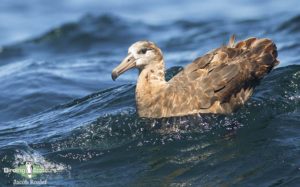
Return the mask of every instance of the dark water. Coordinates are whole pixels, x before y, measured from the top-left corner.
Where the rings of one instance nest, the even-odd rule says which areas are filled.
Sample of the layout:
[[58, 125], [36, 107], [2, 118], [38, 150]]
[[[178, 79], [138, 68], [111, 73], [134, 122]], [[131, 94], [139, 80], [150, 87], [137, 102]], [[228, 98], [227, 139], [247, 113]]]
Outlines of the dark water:
[[[208, 9], [199, 16], [195, 15], [192, 2], [188, 0], [185, 7], [190, 14], [185, 15], [182, 11], [177, 14], [172, 13], [174, 6], [169, 9], [167, 3], [156, 9], [156, 16], [149, 18], [149, 9], [145, 10], [145, 19], [133, 18], [134, 13], [125, 11], [118, 14], [119, 7], [113, 0], [110, 6], [117, 6], [118, 9], [83, 16], [78, 21], [67, 22], [44, 33], [19, 42], [3, 45], [0, 54], [0, 186], [11, 185], [14, 179], [22, 179], [20, 175], [3, 173], [2, 167], [15, 168], [27, 161], [31, 161], [48, 169], [59, 169], [60, 173], [47, 173], [40, 175], [37, 179], [46, 179], [49, 186], [79, 186], [300, 186], [300, 15], [296, 11], [286, 10], [286, 4], [273, 3], [270, 10], [270, 0], [257, 6], [258, 1], [248, 2], [244, 5], [234, 4], [232, 9], [224, 9], [230, 5], [215, 6], [218, 2], [204, 2]], [[113, 82], [110, 77], [110, 72], [126, 54], [128, 46], [137, 40], [148, 39], [156, 42], [163, 50], [168, 69], [174, 66], [183, 66], [204, 53], [227, 42], [233, 32], [241, 39], [252, 36], [273, 38], [278, 47], [281, 64], [263, 80], [248, 103], [236, 113], [228, 116], [218, 115], [206, 115], [158, 120], [140, 119], [135, 112], [134, 90], [137, 72], [131, 71], [121, 76], [117, 82]], [[212, 10], [222, 10], [221, 15], [213, 17]], [[176, 67], [168, 70], [168, 77], [176, 72]], [[134, 10], [133, 4], [129, 3], [125, 6]], [[143, 15], [143, 9], [136, 12], [138, 16]]]

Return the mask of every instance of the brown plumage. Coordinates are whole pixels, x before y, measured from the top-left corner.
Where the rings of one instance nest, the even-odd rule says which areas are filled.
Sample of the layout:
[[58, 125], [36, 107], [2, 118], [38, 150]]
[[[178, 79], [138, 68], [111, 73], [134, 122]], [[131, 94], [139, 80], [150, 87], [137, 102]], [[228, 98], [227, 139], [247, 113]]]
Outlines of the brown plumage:
[[154, 43], [147, 41], [138, 41], [129, 48], [128, 55], [119, 66], [114, 69], [112, 73], [112, 78], [115, 79], [122, 73], [131, 68], [137, 67], [140, 71], [136, 89], [136, 103], [139, 116], [151, 118], [157, 118], [188, 115], [199, 113], [220, 113], [224, 114], [233, 112], [247, 101], [252, 94], [254, 88], [263, 77], [272, 70], [272, 68], [278, 64], [276, 46], [271, 40], [267, 39], [250, 38], [234, 44], [234, 36], [232, 36], [227, 46], [223, 46], [212, 51], [203, 56], [196, 59], [170, 80], [166, 83], [165, 78], [163, 55], [161, 51]]

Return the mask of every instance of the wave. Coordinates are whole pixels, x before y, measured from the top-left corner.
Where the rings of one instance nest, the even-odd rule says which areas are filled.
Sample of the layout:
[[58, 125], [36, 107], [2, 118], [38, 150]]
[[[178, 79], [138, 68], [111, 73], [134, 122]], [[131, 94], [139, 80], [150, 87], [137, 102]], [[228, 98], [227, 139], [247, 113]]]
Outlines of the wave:
[[[126, 132], [136, 133], [133, 128], [138, 131], [140, 127], [147, 128], [156, 127], [163, 131], [169, 131], [161, 129], [173, 128], [177, 125], [177, 131], [194, 129], [199, 130], [210, 129], [212, 124], [221, 124], [234, 123], [243, 125], [248, 124], [244, 120], [255, 116], [256, 120], [262, 120], [283, 114], [292, 113], [299, 110], [300, 70], [300, 66], [294, 65], [283, 68], [279, 68], [273, 71], [257, 88], [254, 95], [246, 105], [236, 113], [228, 116], [206, 115], [158, 120], [147, 120], [138, 118], [135, 111], [134, 90], [136, 85], [125, 85], [116, 87], [101, 91], [73, 101], [69, 103], [57, 106], [36, 115], [5, 123], [1, 128], [2, 146], [6, 144], [5, 137], [10, 137], [9, 141], [12, 142], [22, 138], [27, 141], [34, 140], [35, 142], [52, 141], [66, 138], [69, 133], [74, 131], [75, 135], [70, 135], [79, 143], [84, 143], [89, 140], [86, 136], [95, 136], [93, 133], [99, 131], [98, 136], [107, 136], [100, 133], [103, 129], [105, 134], [109, 132], [123, 134], [117, 131], [124, 131], [124, 137], [128, 135], [130, 137], [133, 135]], [[170, 77], [178, 72], [181, 68], [170, 69], [168, 73]], [[58, 133], [57, 129], [62, 129]], [[227, 120], [232, 118], [231, 122]], [[110, 128], [114, 127], [115, 131]], [[88, 135], [84, 133], [92, 133]], [[103, 141], [99, 138], [99, 142]], [[67, 140], [72, 142], [74, 140]]]
[[[44, 34], [38, 37], [19, 43], [2, 47], [0, 54], [0, 64], [4, 64], [15, 60], [24, 58], [29, 56], [34, 57], [45, 57], [50, 58], [54, 54], [57, 56], [80, 53], [89, 52], [93, 51], [97, 53], [100, 48], [102, 53], [109, 53], [111, 52], [110, 48], [118, 48], [121, 46], [127, 46], [134, 41], [145, 36], [144, 32], [140, 32], [147, 26], [141, 23], [137, 23], [126, 21], [114, 15], [105, 14], [100, 16], [87, 15], [80, 19], [79, 21], [65, 24], [59, 27], [55, 28]], [[138, 24], [138, 30], [132, 27], [133, 24]]]
[[[182, 165], [193, 165], [200, 168], [202, 163], [214, 157], [220, 162], [225, 159], [233, 161], [237, 154], [227, 155], [234, 150], [224, 150], [223, 139], [229, 142], [237, 136], [247, 138], [252, 129], [269, 128], [268, 133], [274, 133], [269, 126], [275, 126], [278, 130], [278, 121], [287, 127], [282, 131], [296, 129], [299, 123], [300, 99], [300, 65], [293, 65], [282, 68], [278, 68], [271, 72], [259, 85], [250, 101], [236, 113], [229, 115], [213, 115], [209, 114], [163, 119], [158, 120], [139, 118], [136, 113], [135, 108], [134, 93], [135, 85], [129, 84], [115, 87], [98, 92], [62, 105], [57, 106], [37, 114], [2, 124], [0, 134], [0, 155], [4, 166], [13, 167], [17, 164], [29, 159], [32, 159], [51, 168], [72, 168], [72, 173], [79, 172], [82, 168], [89, 167], [89, 174], [94, 172], [101, 176], [106, 174], [96, 166], [109, 163], [120, 164], [128, 159], [128, 162], [139, 165], [129, 170], [117, 169], [125, 173], [137, 174], [140, 168], [144, 167], [141, 162], [154, 152], [161, 147], [167, 151], [176, 153], [169, 156], [169, 162], [150, 159], [153, 171], [159, 172], [161, 168], [169, 164]], [[290, 142], [286, 142], [285, 135], [277, 136], [283, 146], [290, 145]], [[169, 70], [171, 77], [182, 69], [178, 67]], [[147, 155], [136, 157], [135, 153], [141, 150]], [[51, 184], [58, 184], [59, 179], [53, 178]], [[193, 168], [187, 168], [183, 173], [190, 172]], [[7, 179], [5, 175], [0, 178]], [[135, 161], [130, 161], [133, 157]], [[103, 180], [108, 180], [105, 176]], [[85, 175], [80, 173], [81, 177]]]
[[295, 16], [286, 21], [283, 22], [277, 29], [277, 31], [286, 31], [290, 33], [296, 33], [300, 31], [300, 15], [296, 15], [298, 16]]

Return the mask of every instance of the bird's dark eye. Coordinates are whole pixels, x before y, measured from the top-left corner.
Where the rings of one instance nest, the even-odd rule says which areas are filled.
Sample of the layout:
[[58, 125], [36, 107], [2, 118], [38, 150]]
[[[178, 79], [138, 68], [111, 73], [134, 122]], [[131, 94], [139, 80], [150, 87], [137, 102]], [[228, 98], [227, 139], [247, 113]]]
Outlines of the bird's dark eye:
[[144, 48], [140, 50], [141, 55], [142, 54], [146, 54], [147, 50], [147, 48]]

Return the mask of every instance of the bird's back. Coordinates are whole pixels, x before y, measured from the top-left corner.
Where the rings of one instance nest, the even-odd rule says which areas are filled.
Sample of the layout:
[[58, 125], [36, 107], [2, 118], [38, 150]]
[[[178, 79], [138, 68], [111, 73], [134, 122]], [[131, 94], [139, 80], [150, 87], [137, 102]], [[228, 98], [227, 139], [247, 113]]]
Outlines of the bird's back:
[[203, 56], [196, 59], [168, 82], [168, 87], [165, 89], [169, 96], [164, 103], [169, 106], [161, 117], [186, 115], [196, 113], [230, 113], [246, 102], [252, 94], [254, 88], [263, 77], [273, 69], [279, 62], [277, 59], [277, 51], [276, 46], [270, 39], [265, 39], [251, 38], [234, 44], [234, 40], [232, 37], [228, 46], [223, 46], [210, 52]]

